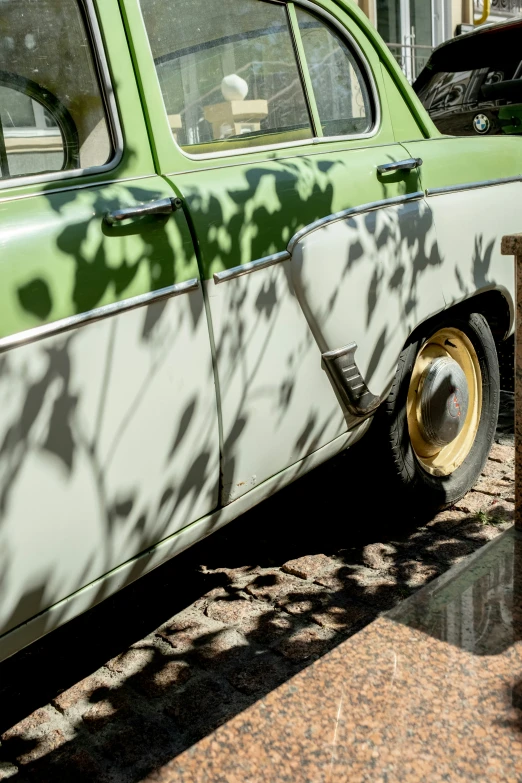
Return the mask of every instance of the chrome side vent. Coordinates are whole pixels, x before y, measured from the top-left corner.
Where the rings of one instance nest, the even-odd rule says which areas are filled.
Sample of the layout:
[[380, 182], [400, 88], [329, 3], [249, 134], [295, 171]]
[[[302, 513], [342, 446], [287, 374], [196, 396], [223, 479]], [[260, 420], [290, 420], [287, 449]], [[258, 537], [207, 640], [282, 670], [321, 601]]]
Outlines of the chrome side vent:
[[362, 377], [355, 361], [356, 343], [351, 343], [341, 348], [333, 351], [329, 351], [322, 354], [323, 364], [337, 390], [339, 397], [351, 414], [360, 417], [369, 415], [375, 411], [381, 403], [381, 399], [371, 393]]

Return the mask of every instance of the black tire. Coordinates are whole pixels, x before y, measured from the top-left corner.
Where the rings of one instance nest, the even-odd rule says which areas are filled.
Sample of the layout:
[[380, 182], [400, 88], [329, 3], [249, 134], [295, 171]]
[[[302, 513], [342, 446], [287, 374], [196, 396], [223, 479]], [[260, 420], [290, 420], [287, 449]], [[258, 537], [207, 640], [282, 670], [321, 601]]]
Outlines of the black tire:
[[[431, 328], [407, 344], [400, 355], [397, 372], [388, 398], [379, 410], [376, 423], [385, 442], [385, 460], [390, 471], [390, 478], [402, 495], [405, 502], [425, 511], [448, 507], [464, 496], [476, 483], [483, 469], [493, 442], [498, 419], [500, 392], [499, 368], [495, 342], [488, 324], [482, 314], [472, 313], [452, 317], [448, 315]], [[410, 381], [417, 356], [424, 342], [443, 327], [453, 327], [462, 331], [471, 341], [479, 361], [482, 378], [482, 410], [474, 443], [462, 464], [448, 476], [435, 476], [428, 473], [417, 459], [410, 440], [407, 421], [406, 404]]]

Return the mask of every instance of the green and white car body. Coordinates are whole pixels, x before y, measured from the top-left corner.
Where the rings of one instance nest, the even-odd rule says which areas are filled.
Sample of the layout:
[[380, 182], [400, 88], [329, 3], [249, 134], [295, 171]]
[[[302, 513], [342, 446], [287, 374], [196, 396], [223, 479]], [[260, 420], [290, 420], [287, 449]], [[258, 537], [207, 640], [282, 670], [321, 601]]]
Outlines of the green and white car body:
[[[157, 71], [163, 39], [148, 26], [144, 0], [67, 0], [81, 9], [99, 78], [113, 154], [104, 165], [0, 178], [0, 598], [0, 660], [75, 616], [221, 526], [360, 438], [392, 385], [402, 347], [419, 324], [472, 298], [503, 337], [513, 331], [513, 266], [499, 254], [501, 235], [522, 230], [522, 142], [516, 138], [441, 137], [366, 17], [348, 0], [299, 0], [279, 3], [288, 21], [310, 119], [310, 137], [245, 145], [194, 145], [194, 152], [177, 142]], [[300, 10], [311, 13], [355, 51], [372, 106], [371, 127], [363, 132], [331, 137], [324, 134], [297, 20]], [[376, 402], [364, 412], [346, 404], [323, 357], [354, 342], [356, 367]], [[112, 221], [106, 214], [167, 201], [173, 205], [170, 213]], [[33, 8], [53, 0], [7, 0], [0, 11], [0, 31], [7, 36], [15, 5]], [[172, 28], [183, 26], [183, 1], [153, 0], [170, 11]], [[377, 171], [380, 166], [418, 159], [414, 168]]]

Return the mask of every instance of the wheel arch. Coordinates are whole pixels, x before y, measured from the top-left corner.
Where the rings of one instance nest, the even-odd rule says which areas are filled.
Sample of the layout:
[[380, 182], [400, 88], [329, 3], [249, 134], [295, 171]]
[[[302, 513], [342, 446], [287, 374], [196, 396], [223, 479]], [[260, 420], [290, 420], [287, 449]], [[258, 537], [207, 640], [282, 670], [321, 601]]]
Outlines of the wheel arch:
[[441, 321], [446, 321], [453, 313], [457, 316], [474, 312], [482, 314], [488, 323], [496, 343], [500, 344], [512, 334], [514, 326], [515, 314], [515, 308], [513, 300], [508, 290], [502, 287], [483, 291], [479, 291], [464, 300], [451, 305], [417, 325], [405, 342], [405, 346], [418, 338], [420, 334], [435, 327]]

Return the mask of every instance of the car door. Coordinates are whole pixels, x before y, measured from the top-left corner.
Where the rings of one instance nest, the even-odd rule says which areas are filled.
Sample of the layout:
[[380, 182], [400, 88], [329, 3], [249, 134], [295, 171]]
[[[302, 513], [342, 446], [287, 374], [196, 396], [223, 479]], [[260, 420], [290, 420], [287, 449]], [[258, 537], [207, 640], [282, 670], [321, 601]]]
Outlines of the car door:
[[404, 143], [412, 156], [421, 156], [424, 162], [421, 171], [422, 183], [430, 209], [434, 217], [442, 262], [441, 269], [445, 302], [448, 307], [472, 296], [494, 290], [498, 291], [504, 296], [513, 315], [514, 309], [514, 269], [501, 254], [502, 235], [516, 233], [520, 228], [520, 201], [522, 193], [522, 145], [517, 137], [440, 137], [436, 139], [413, 139]]
[[[419, 310], [419, 298], [427, 296], [425, 307], [431, 312], [443, 307], [441, 290], [430, 283], [430, 270], [437, 265], [431, 216], [422, 199], [415, 162], [396, 166], [410, 155], [394, 140], [380, 60], [360, 29], [344, 12], [328, 13], [321, 4], [230, 0], [123, 0], [149, 121], [154, 130], [157, 165], [186, 203], [196, 240], [212, 327], [221, 414], [222, 504], [234, 501], [249, 490], [334, 442], [340, 449], [353, 438], [363, 417], [347, 410], [334, 381], [324, 370], [321, 355], [357, 342], [357, 363], [378, 396], [391, 380], [400, 348]], [[392, 166], [378, 173], [380, 164]]]
[[[105, 0], [95, 8], [89, 0], [7, 0], [2, 3], [0, 63], [0, 242], [1, 248], [0, 331], [0, 634], [8, 632], [213, 509], [217, 502], [219, 441], [210, 344], [200, 281], [189, 227], [182, 206], [172, 198], [171, 188], [156, 173], [117, 1]], [[102, 582], [91, 602], [104, 597]]]

